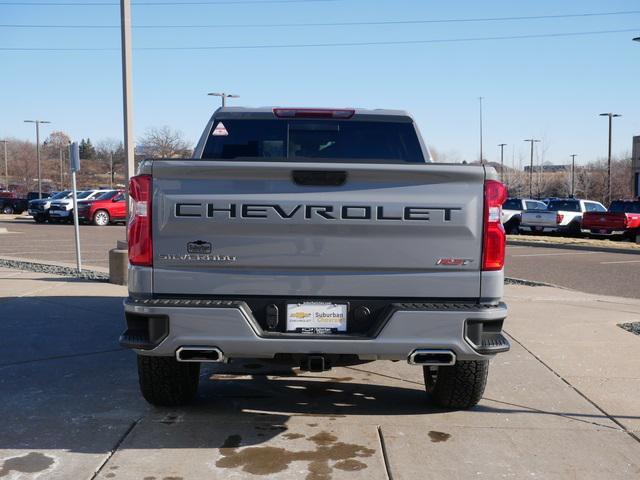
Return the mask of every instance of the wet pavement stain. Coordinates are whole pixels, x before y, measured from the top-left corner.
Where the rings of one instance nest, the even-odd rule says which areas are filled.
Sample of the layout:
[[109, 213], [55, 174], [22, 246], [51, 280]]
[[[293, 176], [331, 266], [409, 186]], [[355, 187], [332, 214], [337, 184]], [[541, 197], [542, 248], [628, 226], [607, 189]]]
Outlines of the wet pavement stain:
[[[220, 448], [221, 458], [216, 461], [216, 466], [220, 468], [241, 468], [244, 472], [256, 475], [265, 475], [277, 473], [287, 470], [292, 461], [304, 461], [309, 462], [306, 480], [331, 480], [333, 468], [337, 468], [344, 471], [355, 471], [367, 468], [366, 464], [355, 459], [374, 456], [375, 450], [359, 445], [339, 442], [337, 437], [329, 432], [323, 431], [307, 439], [316, 444], [316, 450], [291, 451], [284, 448], [268, 446], [258, 447], [247, 447], [239, 450], [241, 439], [239, 435], [232, 435], [228, 437]], [[336, 462], [332, 467], [329, 462]]]
[[446, 442], [451, 436], [450, 434], [442, 432], [436, 431], [429, 431], [428, 435], [433, 443]]
[[302, 438], [305, 436], [303, 434], [295, 433], [285, 433], [284, 435], [283, 433], [283, 438], [290, 440], [294, 440], [297, 439]]
[[169, 414], [163, 418], [160, 422], [161, 423], [167, 425], [171, 425], [175, 424], [178, 420], [179, 419], [178, 415], [173, 414]]
[[5, 460], [0, 470], [0, 477], [4, 477], [8, 475], [12, 472], [25, 473], [39, 473], [49, 468], [54, 463], [54, 459], [41, 453], [35, 452], [31, 452], [26, 455], [19, 457], [15, 457]]
[[358, 471], [367, 468], [367, 465], [364, 463], [354, 459], [348, 459], [340, 461], [335, 464], [335, 468], [345, 471]]
[[306, 424], [310, 427], [316, 427], [319, 425], [316, 423], [308, 423], [310, 424]]
[[104, 476], [107, 478], [112, 478], [116, 477], [116, 474], [111, 472], [112, 473], [108, 473]]

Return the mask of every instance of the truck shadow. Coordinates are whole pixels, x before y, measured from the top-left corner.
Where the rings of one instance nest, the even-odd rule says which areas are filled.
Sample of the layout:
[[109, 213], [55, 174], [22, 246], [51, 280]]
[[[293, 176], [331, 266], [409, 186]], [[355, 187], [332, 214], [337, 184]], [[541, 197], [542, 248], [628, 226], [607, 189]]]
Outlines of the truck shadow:
[[[307, 425], [310, 429], [330, 429], [344, 418], [369, 417], [363, 422], [372, 426], [392, 416], [409, 416], [417, 422], [418, 416], [447, 414], [438, 421], [456, 418], [461, 421], [470, 413], [450, 414], [429, 405], [421, 383], [376, 374], [373, 368], [341, 368], [321, 373], [310, 373], [264, 362], [249, 361], [203, 366], [198, 397], [191, 405], [178, 408], [153, 408], [140, 397], [134, 353], [118, 348], [117, 339], [123, 328], [121, 298], [99, 296], [51, 296], [3, 298], [0, 302], [0, 414], [3, 419], [0, 436], [0, 450], [57, 451], [105, 454], [115, 449], [206, 448], [220, 449], [241, 437], [243, 446], [261, 444], [284, 435], [302, 435], [293, 426]], [[470, 415], [497, 414], [557, 415], [580, 422], [608, 424], [605, 415], [569, 412], [549, 412], [531, 405], [484, 400]], [[0, 472], [3, 459], [14, 457], [5, 453], [0, 458]]]

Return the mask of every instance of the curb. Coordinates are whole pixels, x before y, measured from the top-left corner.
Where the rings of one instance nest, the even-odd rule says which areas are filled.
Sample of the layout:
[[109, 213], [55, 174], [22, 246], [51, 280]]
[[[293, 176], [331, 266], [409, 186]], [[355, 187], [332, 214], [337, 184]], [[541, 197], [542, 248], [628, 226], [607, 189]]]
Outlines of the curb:
[[640, 254], [640, 249], [606, 247], [596, 246], [557, 243], [541, 242], [527, 241], [511, 240], [507, 239], [507, 245], [520, 246], [525, 246], [562, 249], [573, 250], [582, 250], [603, 252], [610, 253], [635, 254]]
[[517, 285], [537, 287], [548, 287], [562, 289], [566, 290], [570, 290], [569, 288], [554, 284], [542, 282], [511, 277], [505, 277], [504, 282], [505, 285]]
[[52, 274], [76, 278], [77, 279], [89, 280], [103, 282], [109, 282], [109, 275], [99, 271], [86, 269], [79, 272], [74, 268], [66, 266], [11, 259], [4, 258], [0, 258], [0, 267], [17, 269], [34, 272]]

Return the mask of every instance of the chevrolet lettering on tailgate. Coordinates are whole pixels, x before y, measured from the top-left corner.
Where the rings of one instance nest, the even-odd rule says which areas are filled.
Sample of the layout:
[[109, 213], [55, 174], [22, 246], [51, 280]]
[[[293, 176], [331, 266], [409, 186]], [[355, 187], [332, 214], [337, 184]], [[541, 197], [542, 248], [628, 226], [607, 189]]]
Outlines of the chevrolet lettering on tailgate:
[[450, 222], [452, 218], [452, 212], [463, 210], [458, 207], [416, 206], [387, 207], [383, 206], [353, 205], [336, 206], [332, 205], [305, 205], [283, 206], [276, 204], [239, 204], [229, 203], [225, 204], [207, 203], [175, 203], [175, 217], [197, 217], [237, 219], [251, 219], [268, 218], [274, 214], [283, 219], [307, 219], [320, 218], [328, 220], [372, 220], [431, 221], [435, 219], [445, 222]]

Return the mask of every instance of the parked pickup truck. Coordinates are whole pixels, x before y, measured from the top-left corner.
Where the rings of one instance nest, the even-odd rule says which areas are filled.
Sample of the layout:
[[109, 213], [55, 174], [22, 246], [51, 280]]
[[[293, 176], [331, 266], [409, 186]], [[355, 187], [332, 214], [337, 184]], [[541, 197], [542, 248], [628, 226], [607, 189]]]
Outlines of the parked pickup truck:
[[119, 343], [136, 351], [141, 392], [152, 405], [178, 405], [188, 402], [197, 392], [200, 362], [233, 362], [245, 359], [285, 362], [311, 372], [376, 360], [403, 361], [423, 367], [426, 391], [436, 404], [449, 408], [468, 408], [479, 402], [485, 388], [490, 357], [511, 347], [501, 331], [508, 310], [502, 301], [505, 236], [500, 217], [506, 191], [493, 168], [483, 165], [433, 164], [413, 120], [406, 112], [387, 110], [341, 110], [226, 107], [216, 111], [206, 127], [192, 159], [144, 160], [129, 185], [132, 209], [128, 225], [129, 267], [129, 296], [124, 303], [127, 328]]
[[595, 236], [625, 236], [634, 241], [640, 232], [640, 200], [634, 201], [612, 201], [608, 212], [588, 212], [583, 215], [582, 226], [582, 232]]
[[537, 211], [546, 210], [547, 205], [541, 201], [530, 199], [508, 198], [502, 206], [502, 215], [501, 219], [507, 234], [518, 234], [521, 221], [522, 212], [528, 210], [533, 210]]
[[555, 199], [549, 201], [546, 211], [529, 211], [522, 214], [520, 229], [522, 231], [541, 232], [559, 232], [577, 235], [581, 234], [581, 225], [583, 213], [588, 212], [607, 212], [606, 208], [599, 202], [577, 199]]

